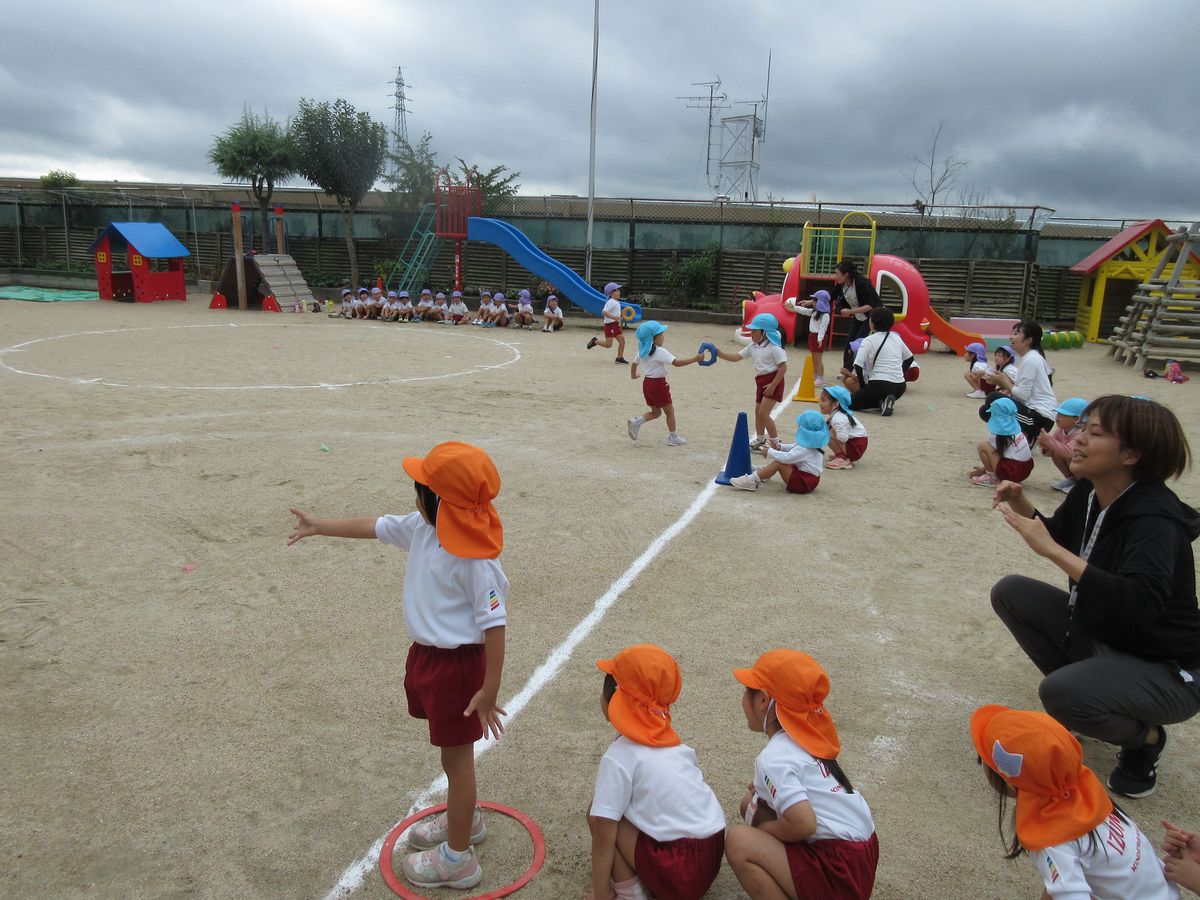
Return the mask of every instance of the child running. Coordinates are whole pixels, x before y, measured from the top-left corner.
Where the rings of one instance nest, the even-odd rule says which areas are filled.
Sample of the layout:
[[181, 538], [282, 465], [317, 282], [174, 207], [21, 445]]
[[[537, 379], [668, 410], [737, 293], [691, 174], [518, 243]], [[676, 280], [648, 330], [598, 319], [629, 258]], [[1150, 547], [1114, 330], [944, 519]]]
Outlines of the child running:
[[782, 347], [782, 338], [775, 315], [767, 313], [758, 313], [749, 324], [751, 343], [735, 354], [718, 349], [717, 354], [721, 359], [731, 362], [737, 362], [750, 357], [755, 365], [756, 398], [755, 403], [755, 437], [749, 442], [752, 449], [760, 449], [770, 441], [777, 439], [776, 425], [770, 414], [777, 403], [783, 401], [787, 364], [787, 353]]
[[547, 297], [545, 309], [543, 311], [543, 332], [554, 332], [562, 329], [565, 323], [563, 311], [559, 304], [558, 299], [554, 294]]
[[770, 462], [746, 475], [730, 478], [730, 485], [738, 490], [756, 491], [760, 484], [778, 473], [782, 477], [788, 493], [809, 494], [818, 486], [824, 466], [823, 448], [829, 443], [829, 431], [821, 414], [814, 410], [810, 410], [797, 417], [796, 443], [763, 446], [760, 453], [771, 458]]
[[1034, 465], [1031, 449], [1016, 417], [1017, 408], [1014, 402], [1006, 397], [999, 397], [988, 406], [988, 438], [976, 445], [981, 465], [972, 469], [969, 476], [972, 483], [987, 487], [994, 487], [1002, 481], [1023, 482], [1032, 472]]
[[831, 326], [830, 295], [828, 291], [820, 290], [809, 296], [811, 299], [797, 302], [794, 298], [785, 302], [784, 308], [809, 318], [809, 329], [807, 341], [809, 352], [813, 362], [814, 386], [820, 389], [824, 384], [823, 354], [831, 345], [833, 335]]
[[1044, 431], [1039, 432], [1036, 442], [1043, 455], [1048, 456], [1064, 477], [1051, 485], [1052, 489], [1066, 494], [1073, 488], [1075, 481], [1069, 467], [1074, 455], [1079, 436], [1083, 429], [1081, 416], [1087, 405], [1087, 401], [1081, 398], [1071, 398], [1061, 403], [1056, 409], [1055, 428], [1048, 433]]
[[861, 459], [868, 445], [867, 428], [853, 415], [850, 392], [844, 387], [839, 385], [825, 386], [819, 396], [819, 406], [822, 414], [828, 416], [826, 423], [830, 433], [829, 448], [833, 456], [825, 464], [825, 468], [841, 470], [853, 468], [855, 462]]
[[988, 372], [987, 354], [985, 345], [980, 342], [973, 342], [966, 345], [964, 356], [968, 366], [968, 371], [963, 375], [970, 389], [965, 396], [974, 399], [983, 399], [987, 394], [984, 380]]
[[1003, 819], [1007, 798], [1015, 797], [1012, 840], [1004, 857], [1013, 860], [1027, 851], [1044, 884], [1043, 898], [1096, 898], [1102, 900], [1176, 900], [1180, 892], [1166, 881], [1162, 863], [1156, 858], [1152, 844], [1133, 821], [1108, 796], [1096, 775], [1083, 764], [1080, 743], [1058, 722], [1045, 713], [988, 705], [976, 710], [969, 721], [972, 740], [990, 786], [998, 793], [1002, 841], [1004, 837]]
[[627, 425], [629, 437], [636, 442], [641, 425], [665, 415], [668, 432], [667, 445], [672, 446], [684, 446], [688, 441], [676, 432], [676, 420], [670, 388], [666, 378], [667, 366], [680, 367], [698, 363], [704, 358], [702, 354], [682, 359], [674, 356], [663, 346], [664, 333], [669, 327], [651, 319], [642, 323], [636, 331], [639, 349], [630, 367], [631, 378], [637, 380], [639, 363], [646, 373], [643, 382], [643, 396], [649, 408], [648, 412], [629, 419]]
[[720, 870], [725, 840], [725, 817], [718, 801], [699, 769], [695, 751], [683, 744], [672, 726], [669, 706], [680, 696], [681, 676], [675, 660], [659, 646], [640, 643], [595, 664], [605, 673], [601, 710], [618, 734], [602, 757], [597, 772], [594, 797], [587, 819], [591, 835], [592, 882], [587, 896], [599, 900], [645, 900], [648, 891], [656, 897], [697, 900], [708, 890]]
[[417, 511], [404, 516], [321, 519], [295, 508], [291, 510], [298, 520], [287, 542], [290, 546], [309, 536], [374, 539], [410, 552], [404, 578], [403, 607], [405, 626], [413, 641], [408, 654], [404, 682], [410, 716], [428, 721], [430, 743], [440, 748], [442, 766], [448, 779], [447, 812], [416, 825], [409, 833], [409, 843], [418, 850], [402, 862], [404, 876], [419, 887], [471, 888], [482, 880], [483, 872], [473, 845], [482, 842], [487, 830], [477, 807], [473, 744], [487, 733], [498, 739], [504, 730], [500, 717], [507, 714], [497, 703], [504, 659], [508, 581], [497, 560], [503, 547], [503, 527], [492, 502], [500, 490], [500, 477], [490, 458], [481, 449], [461, 442], [445, 442], [434, 447], [425, 458], [404, 457], [403, 468], [415, 481]]
[[836, 727], [824, 703], [829, 691], [829, 676], [809, 655], [794, 650], [780, 648], [763, 654], [750, 669], [734, 669], [734, 676], [745, 688], [741, 704], [749, 730], [767, 735], [767, 745], [755, 761], [754, 779], [740, 807], [745, 824], [732, 826], [727, 839], [727, 858], [742, 887], [753, 900], [784, 898], [821, 898], [825, 900], [864, 900], [872, 894], [880, 849], [870, 809], [836, 761], [841, 747]]
[[614, 361], [617, 364], [628, 364], [623, 355], [625, 344], [625, 339], [622, 329], [621, 322], [622, 310], [620, 302], [621, 285], [614, 283], [607, 283], [604, 290], [606, 301], [602, 310], [603, 324], [603, 341], [593, 335], [587, 345], [587, 350], [591, 349], [599, 344], [605, 348], [610, 348], [615, 338], [617, 345], [617, 355]]

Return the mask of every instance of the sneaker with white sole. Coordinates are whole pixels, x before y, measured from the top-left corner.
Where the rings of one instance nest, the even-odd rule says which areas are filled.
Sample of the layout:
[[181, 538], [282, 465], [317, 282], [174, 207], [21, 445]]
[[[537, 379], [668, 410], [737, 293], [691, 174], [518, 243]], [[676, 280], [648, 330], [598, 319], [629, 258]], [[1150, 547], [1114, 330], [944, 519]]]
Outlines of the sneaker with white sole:
[[851, 469], [855, 466], [850, 459], [845, 457], [834, 457], [825, 463], [825, 468], [837, 470]]
[[1159, 738], [1156, 744], [1135, 748], [1124, 748], [1118, 752], [1118, 766], [1108, 775], [1107, 784], [1109, 789], [1123, 796], [1136, 799], [1144, 798], [1153, 793], [1156, 787], [1157, 765], [1167, 743], [1167, 733], [1160, 724], [1159, 728]]
[[730, 485], [736, 489], [750, 491], [756, 491], [761, 482], [755, 478], [751, 473], [746, 475], [738, 476], [730, 479]]
[[[408, 842], [411, 847], [422, 850], [436, 848], [448, 839], [448, 814], [444, 811], [438, 815], [423, 819], [408, 832]], [[482, 843], [488, 832], [480, 810], [477, 806], [473, 813], [469, 841], [472, 846]]]
[[668, 434], [667, 443], [670, 446], [682, 446], [688, 443], [686, 439], [676, 433]]
[[638, 439], [638, 433], [643, 422], [639, 421], [637, 417], [627, 419], [627, 430], [630, 438], [635, 441]]
[[964, 395], [968, 398], [975, 399], [982, 399], [986, 398], [986, 394], [982, 391], [977, 389], [968, 392]]
[[749, 448], [752, 450], [759, 450], [768, 443], [768, 437], [756, 435], [749, 443]]
[[881, 416], [888, 417], [893, 415], [896, 398], [892, 395], [888, 395], [883, 400], [880, 407]]
[[482, 881], [483, 871], [473, 847], [469, 848], [458, 862], [451, 862], [444, 853], [448, 846], [443, 843], [437, 847], [411, 854], [402, 861], [401, 868], [406, 879], [415, 886], [428, 888], [443, 887], [462, 889], [475, 887]]

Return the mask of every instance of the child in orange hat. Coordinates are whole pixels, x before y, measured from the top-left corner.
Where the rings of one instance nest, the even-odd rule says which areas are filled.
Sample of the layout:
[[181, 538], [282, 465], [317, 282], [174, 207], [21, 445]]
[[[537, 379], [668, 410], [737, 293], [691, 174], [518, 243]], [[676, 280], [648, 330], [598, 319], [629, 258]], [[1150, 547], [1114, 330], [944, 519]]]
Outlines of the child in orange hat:
[[1114, 805], [1094, 772], [1083, 765], [1080, 743], [1057, 721], [1045, 713], [1010, 709], [996, 704], [978, 708], [970, 719], [971, 736], [979, 759], [986, 764], [988, 781], [999, 795], [1001, 819], [1007, 797], [1015, 797], [1014, 835], [1005, 858], [1012, 859], [1028, 851], [1045, 884], [1045, 897], [1137, 898], [1141, 900], [1176, 900], [1180, 892], [1168, 882], [1150, 841], [1120, 807]]
[[641, 644], [627, 648], [610, 659], [596, 661], [605, 676], [602, 698], [602, 712], [618, 733], [600, 761], [588, 822], [592, 837], [592, 889], [584, 896], [600, 900], [645, 900], [647, 888], [655, 897], [699, 900], [718, 874], [724, 850], [725, 818], [717, 798], [702, 776], [694, 750], [683, 744], [672, 727], [669, 707], [679, 696], [681, 685], [680, 669], [669, 653], [653, 644]]
[[420, 850], [405, 858], [401, 867], [408, 881], [422, 887], [471, 888], [482, 880], [483, 872], [473, 846], [483, 840], [487, 830], [477, 806], [473, 744], [488, 732], [497, 739], [504, 730], [500, 717], [507, 714], [497, 703], [504, 658], [508, 581], [497, 560], [503, 545], [502, 525], [492, 502], [500, 488], [500, 477], [490, 458], [481, 449], [458, 441], [436, 445], [425, 458], [405, 457], [402, 466], [415, 481], [417, 511], [404, 516], [321, 519], [292, 508], [298, 521], [288, 540], [289, 546], [310, 535], [374, 539], [410, 552], [404, 580], [403, 610], [406, 627], [413, 641], [408, 653], [404, 683], [411, 716], [428, 720], [430, 743], [440, 748], [442, 765], [448, 779], [447, 812], [423, 821], [409, 832], [409, 843]]
[[829, 690], [829, 677], [809, 655], [794, 650], [780, 649], [765, 652], [750, 669], [734, 669], [734, 677], [746, 687], [741, 704], [750, 730], [767, 734], [768, 744], [756, 759], [754, 780], [740, 807], [746, 824], [733, 826], [728, 836], [726, 855], [741, 884], [751, 898], [812, 897], [853, 900], [869, 897], [874, 885], [879, 849], [873, 818], [865, 800], [856, 792], [836, 760], [841, 746], [833, 721], [823, 704]]

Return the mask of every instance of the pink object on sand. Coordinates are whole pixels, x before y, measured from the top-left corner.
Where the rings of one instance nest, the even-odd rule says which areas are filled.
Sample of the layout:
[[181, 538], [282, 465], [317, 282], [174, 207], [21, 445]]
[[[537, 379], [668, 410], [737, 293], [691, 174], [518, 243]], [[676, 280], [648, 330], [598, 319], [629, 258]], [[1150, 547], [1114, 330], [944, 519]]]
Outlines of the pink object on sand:
[[193, 572], [197, 567], [193, 564], [184, 564], [182, 567], [182, 571], [185, 573]]

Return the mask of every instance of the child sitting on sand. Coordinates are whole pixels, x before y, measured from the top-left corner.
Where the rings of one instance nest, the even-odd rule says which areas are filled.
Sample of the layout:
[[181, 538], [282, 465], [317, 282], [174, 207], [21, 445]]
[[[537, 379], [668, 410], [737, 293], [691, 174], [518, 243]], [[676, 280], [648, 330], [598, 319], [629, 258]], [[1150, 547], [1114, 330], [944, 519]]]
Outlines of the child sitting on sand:
[[730, 479], [730, 485], [739, 490], [756, 491], [759, 485], [779, 473], [789, 493], [808, 494], [818, 486], [824, 466], [823, 448], [829, 443], [829, 431], [820, 413], [814, 410], [810, 410], [797, 417], [796, 442], [791, 444], [766, 444], [761, 449], [762, 455], [772, 458], [770, 462], [748, 474]]

